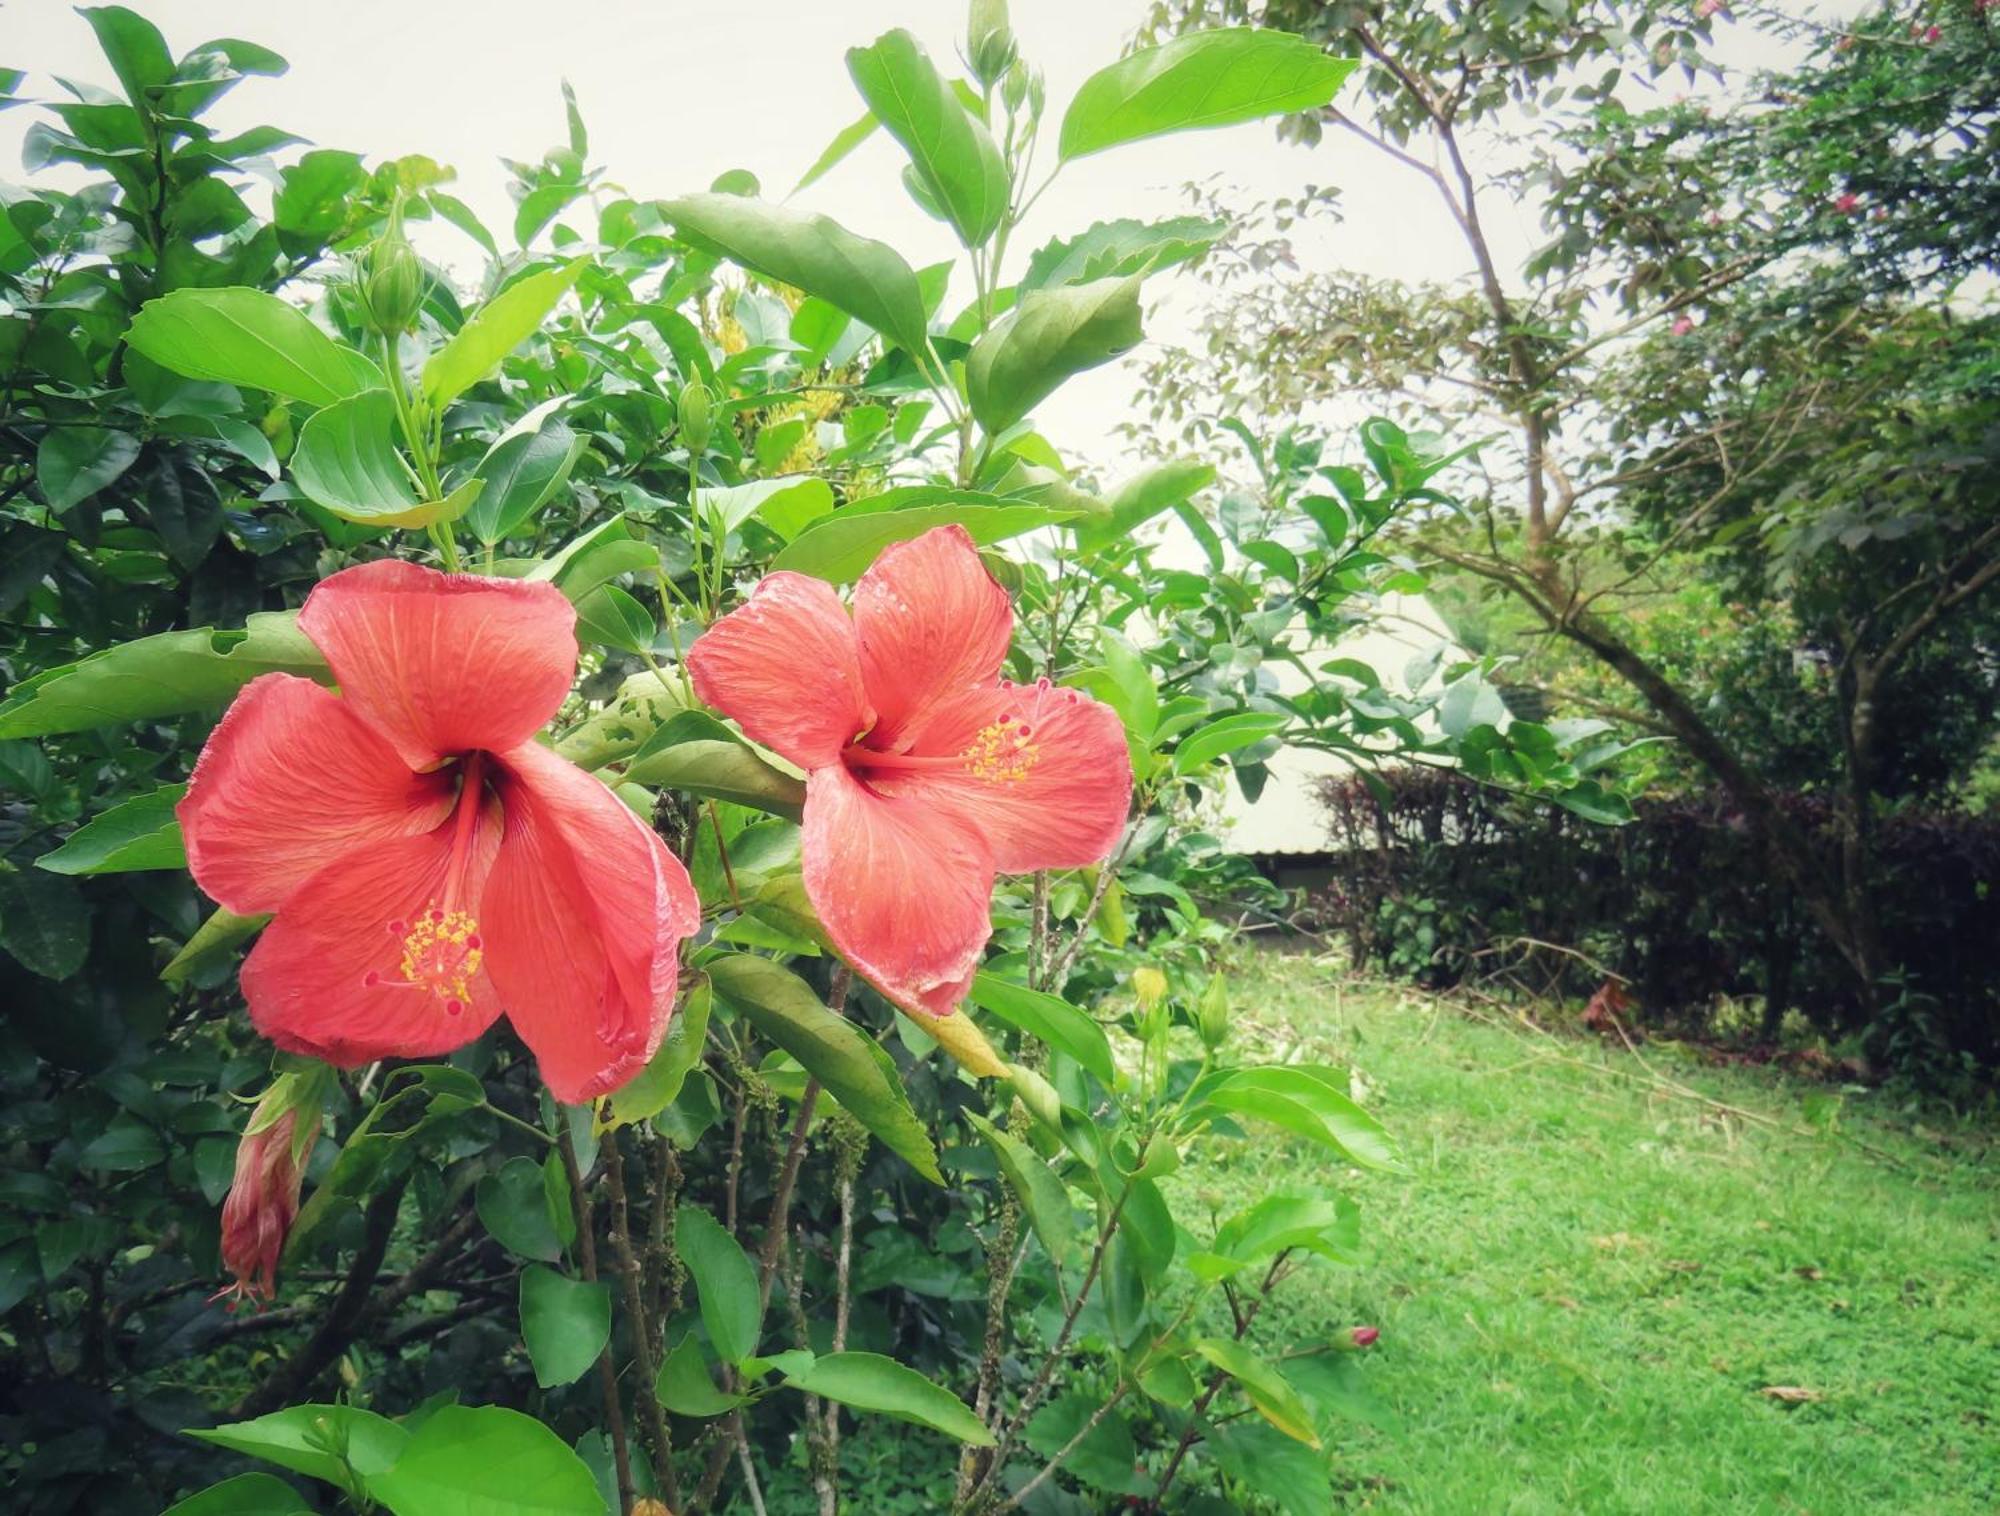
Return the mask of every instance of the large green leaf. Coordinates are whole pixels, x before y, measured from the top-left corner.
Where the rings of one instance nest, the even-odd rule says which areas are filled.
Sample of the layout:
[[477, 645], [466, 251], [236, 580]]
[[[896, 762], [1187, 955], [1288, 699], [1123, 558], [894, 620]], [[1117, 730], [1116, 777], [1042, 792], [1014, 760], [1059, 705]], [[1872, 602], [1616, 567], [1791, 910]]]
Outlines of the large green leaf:
[[1037, 290], [1024, 296], [1017, 306], [976, 341], [966, 361], [967, 392], [972, 411], [989, 434], [998, 434], [1015, 424], [1072, 375], [1102, 365], [1130, 350], [1143, 338], [1138, 293], [1142, 274]]
[[167, 1509], [161, 1516], [313, 1516], [312, 1509], [292, 1487], [274, 1476], [261, 1473], [247, 1473], [221, 1482], [186, 1498]]
[[1320, 1444], [1310, 1413], [1296, 1391], [1275, 1369], [1236, 1340], [1204, 1336], [1193, 1341], [1194, 1350], [1237, 1382], [1258, 1412], [1280, 1431], [1315, 1450]]
[[561, 1257], [564, 1245], [554, 1223], [542, 1167], [529, 1158], [518, 1156], [509, 1158], [499, 1170], [481, 1176], [475, 1191], [475, 1205], [479, 1218], [488, 1231], [508, 1249], [524, 1257], [555, 1263]]
[[159, 977], [170, 984], [183, 982], [201, 973], [253, 936], [271, 917], [267, 914], [240, 916], [217, 907], [162, 970]]
[[1174, 751], [1173, 770], [1178, 777], [1195, 772], [1217, 758], [1253, 745], [1283, 730], [1290, 718], [1283, 713], [1246, 711], [1226, 715], [1204, 725], [1183, 738]]
[[1205, 1105], [1221, 1111], [1260, 1118], [1332, 1150], [1360, 1166], [1389, 1169], [1399, 1166], [1397, 1154], [1381, 1122], [1335, 1086], [1344, 1081], [1338, 1071], [1307, 1065], [1288, 1065], [1230, 1070], [1190, 1092], [1188, 1107], [1191, 1116]]
[[682, 711], [663, 723], [639, 749], [626, 770], [626, 778], [634, 783], [682, 790], [753, 807], [797, 821], [803, 814], [805, 783], [770, 764], [733, 732], [704, 711]]
[[768, 959], [733, 954], [720, 956], [706, 964], [715, 993], [751, 1022], [762, 1035], [796, 1059], [847, 1111], [933, 1183], [943, 1183], [928, 1132], [912, 1108], [888, 1055], [856, 1026], [827, 1008], [802, 979]]
[[581, 274], [586, 263], [577, 259], [561, 267], [543, 270], [516, 280], [480, 307], [458, 332], [427, 360], [422, 375], [423, 388], [433, 407], [439, 409], [493, 372], [510, 352], [535, 331]]
[[878, 1353], [842, 1352], [820, 1356], [809, 1366], [786, 1379], [790, 1385], [859, 1410], [877, 1412], [940, 1431], [970, 1446], [993, 1446], [994, 1438], [960, 1398], [912, 1369]]
[[70, 835], [60, 847], [36, 859], [37, 867], [53, 873], [73, 875], [185, 868], [186, 856], [174, 808], [186, 789], [185, 783], [165, 785], [116, 805]]
[[571, 1383], [582, 1376], [598, 1358], [608, 1341], [611, 1327], [610, 1289], [604, 1283], [572, 1279], [540, 1265], [531, 1265], [521, 1273], [519, 1306], [522, 1332], [539, 1385], [545, 1389]]
[[890, 30], [868, 46], [848, 50], [848, 71], [877, 121], [902, 144], [931, 200], [941, 207], [967, 247], [981, 246], [998, 227], [1006, 211], [1010, 187], [997, 145], [983, 123], [974, 118], [937, 70], [923, 46], [907, 30]]
[[1135, 531], [1158, 514], [1182, 504], [1216, 478], [1212, 465], [1172, 460], [1153, 467], [1129, 480], [1104, 501], [1104, 508], [1071, 523], [1079, 547], [1089, 552], [1129, 540]]
[[95, 426], [51, 426], [43, 435], [36, 452], [36, 478], [46, 504], [52, 511], [63, 512], [115, 481], [137, 459], [141, 446], [133, 434]]
[[362, 354], [333, 340], [297, 308], [273, 294], [247, 287], [184, 288], [147, 302], [135, 317], [125, 338], [132, 348], [178, 374], [271, 392], [320, 407], [383, 384], [382, 376]]
[[754, 1353], [760, 1333], [763, 1309], [756, 1270], [738, 1241], [703, 1209], [683, 1204], [675, 1214], [675, 1243], [677, 1255], [693, 1277], [701, 1319], [718, 1356], [728, 1363], [738, 1362]]
[[1135, 52], [1091, 75], [1078, 90], [1064, 116], [1060, 138], [1060, 156], [1067, 161], [1131, 141], [1184, 130], [1224, 126], [1326, 105], [1355, 66], [1355, 60], [1331, 57], [1296, 34], [1276, 30], [1238, 28], [1203, 31]]
[[482, 544], [493, 545], [518, 532], [566, 482], [580, 454], [582, 441], [560, 417], [530, 413], [498, 438], [474, 471], [486, 484], [466, 514], [466, 524]]
[[1108, 1087], [1114, 1082], [1115, 1072], [1109, 1041], [1101, 1026], [1081, 1010], [1058, 997], [981, 971], [976, 974], [968, 998], [975, 1004], [1054, 1049], [1067, 1053]]
[[1075, 237], [1051, 240], [1032, 255], [1019, 284], [1020, 291], [1153, 272], [1199, 257], [1228, 230], [1228, 222], [1188, 216], [1148, 224], [1130, 218], [1096, 223]]
[[332, 682], [322, 655], [297, 627], [295, 612], [253, 613], [243, 631], [209, 629], [164, 633], [93, 653], [80, 661], [50, 669], [15, 686], [0, 707], [0, 738], [35, 737], [212, 708], [223, 704], [245, 683], [267, 672], [287, 672]]
[[743, 1397], [721, 1391], [711, 1379], [698, 1339], [690, 1332], [667, 1354], [656, 1375], [654, 1394], [662, 1406], [678, 1415], [706, 1418], [724, 1414], [742, 1403]]
[[100, 46], [133, 106], [146, 106], [150, 92], [172, 82], [175, 72], [172, 56], [161, 32], [153, 23], [124, 6], [79, 7], [78, 12], [92, 28]]
[[746, 197], [711, 192], [660, 202], [659, 210], [684, 237], [710, 247], [748, 269], [817, 296], [865, 323], [911, 353], [922, 354], [927, 348], [927, 316], [916, 274], [893, 248], [850, 232], [831, 219]]
[[702, 1058], [712, 1002], [712, 993], [705, 979], [688, 992], [673, 1016], [660, 1047], [645, 1069], [617, 1090], [611, 1104], [611, 1121], [620, 1126], [650, 1119], [675, 1101], [686, 1079]]
[[771, 568], [805, 573], [838, 584], [857, 580], [887, 546], [917, 537], [941, 525], [961, 525], [979, 545], [989, 545], [1038, 528], [1071, 520], [1076, 511], [1009, 500], [1004, 497], [932, 486], [909, 486], [893, 489], [848, 506], [816, 521], [784, 548], [773, 561]]
[[394, 401], [386, 390], [374, 389], [343, 399], [317, 412], [301, 429], [291, 464], [295, 481], [309, 498], [342, 519], [368, 525], [390, 525], [417, 528], [457, 518], [475, 501], [485, 482], [476, 475], [440, 500], [424, 500], [395, 444], [397, 423]]
[[368, 1410], [344, 1405], [310, 1404], [291, 1407], [255, 1419], [206, 1429], [190, 1429], [186, 1435], [331, 1483], [342, 1484], [345, 1467], [365, 1476], [388, 1470], [407, 1446], [409, 1435], [400, 1425]]
[[1022, 1140], [973, 1112], [967, 1112], [967, 1119], [993, 1151], [1001, 1172], [1020, 1200], [1034, 1230], [1049, 1255], [1059, 1263], [1065, 1261], [1075, 1250], [1079, 1232], [1067, 1190], [1046, 1161]]
[[0, 947], [32, 972], [49, 979], [62, 980], [77, 972], [87, 955], [90, 938], [90, 909], [72, 882], [33, 872], [19, 872], [0, 864]]
[[878, 124], [872, 112], [868, 112], [838, 132], [818, 158], [794, 186], [791, 193], [796, 194], [806, 188], [829, 172], [864, 142], [876, 129]]
[[368, 1492], [397, 1516], [603, 1516], [604, 1502], [588, 1466], [555, 1433], [531, 1417], [498, 1406], [470, 1407], [447, 1405], [436, 1409], [416, 1430], [391, 1469], [368, 1480]]

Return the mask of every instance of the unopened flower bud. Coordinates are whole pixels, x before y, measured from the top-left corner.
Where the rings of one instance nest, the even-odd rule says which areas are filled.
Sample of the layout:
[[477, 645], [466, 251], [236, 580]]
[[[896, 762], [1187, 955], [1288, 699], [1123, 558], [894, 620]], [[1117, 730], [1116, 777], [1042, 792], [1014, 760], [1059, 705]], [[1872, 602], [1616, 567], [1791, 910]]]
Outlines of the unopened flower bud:
[[698, 378], [682, 385], [677, 402], [677, 420], [682, 439], [692, 459], [703, 455], [712, 434], [713, 418], [713, 398], [710, 391]]
[[421, 262], [403, 234], [398, 213], [392, 213], [389, 227], [364, 255], [357, 291], [371, 328], [384, 336], [397, 336], [411, 329], [421, 308], [425, 279]]
[[1230, 1019], [1226, 981], [1223, 975], [1219, 973], [1212, 976], [1204, 990], [1198, 1009], [1197, 1022], [1198, 1031], [1205, 1047], [1212, 1052], [1222, 1045], [1227, 1035]]
[[1006, 0], [970, 0], [968, 30], [968, 57], [974, 76], [983, 88], [990, 88], [1007, 73], [1017, 57], [1016, 42], [1010, 26]]
[[1372, 1346], [1380, 1337], [1380, 1330], [1373, 1326], [1356, 1326], [1334, 1335], [1331, 1345], [1335, 1351], [1358, 1351]]
[[1131, 986], [1142, 1010], [1151, 1010], [1163, 1001], [1168, 991], [1168, 982], [1165, 975], [1158, 969], [1151, 966], [1143, 966], [1134, 970], [1131, 977]]
[[280, 1075], [261, 1097], [239, 1144], [232, 1184], [221, 1213], [221, 1255], [236, 1282], [223, 1292], [254, 1301], [268, 1300], [274, 1292], [277, 1267], [290, 1230], [298, 1215], [305, 1168], [320, 1131], [326, 1074], [317, 1071]]
[[1002, 100], [1009, 112], [1018, 112], [1028, 96], [1030, 87], [1030, 71], [1026, 65], [1017, 59], [1007, 72], [1002, 83]]

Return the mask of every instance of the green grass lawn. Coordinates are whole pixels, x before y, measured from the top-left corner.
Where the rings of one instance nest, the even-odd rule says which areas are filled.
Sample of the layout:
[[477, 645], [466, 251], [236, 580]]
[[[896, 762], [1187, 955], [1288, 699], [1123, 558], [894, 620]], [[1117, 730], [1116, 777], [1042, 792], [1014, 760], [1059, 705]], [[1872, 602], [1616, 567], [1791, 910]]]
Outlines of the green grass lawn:
[[[1414, 992], [1360, 985], [1311, 958], [1249, 955], [1232, 994], [1247, 1033], [1268, 1054], [1344, 1063], [1358, 1071], [1409, 1161], [1406, 1175], [1322, 1175], [1360, 1199], [1368, 1263], [1351, 1271], [1315, 1264], [1281, 1291], [1259, 1340], [1292, 1342], [1360, 1322], [1384, 1334], [1364, 1364], [1368, 1384], [1396, 1413], [1393, 1430], [1355, 1424], [1333, 1456], [1344, 1509], [1413, 1513], [2000, 1512], [2000, 1198], [1989, 1131], [1905, 1113], [1880, 1094], [1840, 1092], [1760, 1070], [1710, 1069], [1657, 1045], [1642, 1053], [1475, 1019]], [[1239, 1204], [1267, 1180], [1298, 1181], [1304, 1152], [1263, 1141], [1218, 1144], [1174, 1179], [1183, 1222]], [[1667, 1080], [1775, 1126], [1670, 1091]], [[1772, 1386], [1812, 1392], [1797, 1404], [1767, 1394]]]

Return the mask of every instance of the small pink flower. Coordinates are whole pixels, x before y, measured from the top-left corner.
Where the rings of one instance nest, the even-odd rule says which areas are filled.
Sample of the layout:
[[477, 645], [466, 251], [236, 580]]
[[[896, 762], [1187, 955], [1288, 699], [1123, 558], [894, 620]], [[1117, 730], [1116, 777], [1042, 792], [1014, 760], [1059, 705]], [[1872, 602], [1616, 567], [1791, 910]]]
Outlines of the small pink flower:
[[302, 1126], [298, 1107], [288, 1107], [268, 1121], [267, 1107], [279, 1085], [262, 1100], [238, 1148], [232, 1185], [223, 1206], [221, 1218], [221, 1255], [236, 1282], [222, 1292], [255, 1302], [268, 1301], [274, 1292], [276, 1272], [286, 1239], [297, 1216], [306, 1162], [319, 1136], [320, 1114], [316, 1107], [307, 1113]]
[[1833, 209], [1842, 214], [1852, 214], [1856, 212], [1859, 206], [1859, 196], [1852, 192], [1844, 192], [1833, 200]]
[[1727, 14], [1727, 0], [1699, 0], [1695, 12], [1698, 19], [1706, 20], [1718, 14]]
[[1695, 330], [1695, 323], [1692, 318], [1684, 313], [1675, 319], [1671, 327], [1672, 334], [1677, 337], [1685, 337]]
[[1934, 43], [1940, 40], [1942, 35], [1941, 27], [1932, 25], [1923, 32], [1923, 40], [1927, 43]]

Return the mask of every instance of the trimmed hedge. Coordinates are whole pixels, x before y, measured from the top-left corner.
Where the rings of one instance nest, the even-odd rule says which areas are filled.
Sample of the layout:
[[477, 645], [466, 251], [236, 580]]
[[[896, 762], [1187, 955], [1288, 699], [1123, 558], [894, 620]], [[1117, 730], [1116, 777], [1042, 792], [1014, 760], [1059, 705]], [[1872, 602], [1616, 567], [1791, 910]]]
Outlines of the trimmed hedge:
[[[1873, 1024], [1841, 965], [1732, 805], [1720, 795], [1641, 802], [1632, 824], [1606, 828], [1553, 808], [1528, 805], [1448, 772], [1409, 770], [1385, 774], [1386, 804], [1356, 777], [1322, 782], [1337, 880], [1314, 900], [1319, 920], [1346, 937], [1357, 959], [1443, 987], [1503, 966], [1538, 992], [1586, 997], [1604, 980], [1598, 964], [1630, 980], [1636, 1015], [1658, 1027], [1701, 1033], [1724, 998], [1760, 997], [1767, 1038], [1793, 1010], [1833, 1040], [1855, 1039], [1872, 1060], [1905, 1068], [2000, 1066], [2000, 820], [1909, 810], [1882, 819], [1877, 827], [1877, 897], [1891, 962], [1899, 965]], [[1819, 796], [1790, 795], [1782, 802], [1800, 823], [1831, 843], [1830, 802]]]

